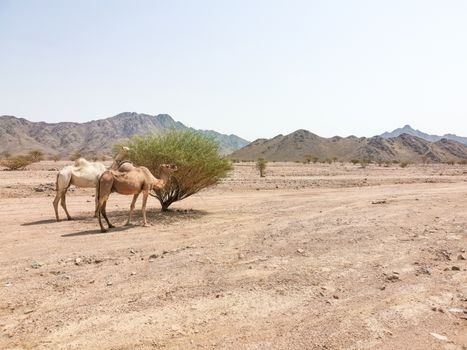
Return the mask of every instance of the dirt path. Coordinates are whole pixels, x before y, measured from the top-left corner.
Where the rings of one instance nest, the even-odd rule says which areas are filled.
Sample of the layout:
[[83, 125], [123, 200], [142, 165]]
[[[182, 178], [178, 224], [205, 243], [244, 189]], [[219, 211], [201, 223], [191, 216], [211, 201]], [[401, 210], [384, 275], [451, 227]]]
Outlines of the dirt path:
[[113, 195], [109, 202], [110, 219], [120, 227], [106, 234], [99, 233], [96, 219], [92, 218], [92, 198], [86, 195], [71, 195], [68, 201], [70, 211], [78, 220], [54, 223], [51, 197], [5, 198], [0, 201], [2, 224], [0, 231], [0, 348], [5, 349], [398, 349], [467, 349], [467, 262], [467, 234], [467, 183], [460, 181], [449, 183], [421, 183], [342, 188], [251, 190], [234, 191], [227, 185], [174, 205], [179, 210], [163, 215], [152, 209], [148, 217], [153, 227], [123, 227], [130, 198]]

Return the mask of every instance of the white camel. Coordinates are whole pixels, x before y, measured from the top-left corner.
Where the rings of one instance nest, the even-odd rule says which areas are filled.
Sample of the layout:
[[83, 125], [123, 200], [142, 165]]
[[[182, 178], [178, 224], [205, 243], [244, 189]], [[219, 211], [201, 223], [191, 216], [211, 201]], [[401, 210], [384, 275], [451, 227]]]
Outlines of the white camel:
[[[69, 187], [72, 185], [83, 188], [96, 188], [99, 178], [103, 172], [107, 170], [103, 163], [97, 162], [90, 162], [83, 158], [80, 158], [76, 160], [74, 165], [66, 166], [58, 172], [56, 179], [56, 196], [53, 202], [56, 218], [59, 222], [58, 205], [59, 201], [66, 214], [68, 220], [72, 219], [66, 207], [66, 193]], [[127, 147], [123, 147], [115, 158], [113, 163], [110, 169], [125, 171], [125, 167], [130, 165], [124, 160], [128, 153], [129, 149]], [[94, 216], [97, 217], [97, 206], [98, 200], [97, 191], [96, 189], [95, 204], [95, 211]]]
[[[71, 184], [77, 187], [90, 188], [96, 188], [97, 183], [100, 176], [107, 168], [102, 163], [96, 162], [90, 162], [83, 158], [80, 158], [76, 160], [74, 165], [66, 166], [58, 172], [56, 180], [56, 196], [53, 202], [56, 218], [59, 222], [58, 206], [59, 200], [65, 212], [68, 220], [72, 219], [66, 207], [66, 193]], [[97, 207], [97, 194], [96, 196], [96, 209]], [[95, 210], [95, 216], [97, 213]]]

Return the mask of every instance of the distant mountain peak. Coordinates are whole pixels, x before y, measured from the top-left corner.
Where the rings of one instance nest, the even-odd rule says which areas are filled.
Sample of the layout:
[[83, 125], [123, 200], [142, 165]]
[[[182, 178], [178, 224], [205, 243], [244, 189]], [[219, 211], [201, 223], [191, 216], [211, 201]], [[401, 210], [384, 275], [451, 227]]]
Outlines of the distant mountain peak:
[[467, 145], [467, 137], [463, 137], [452, 134], [446, 134], [442, 136], [436, 135], [431, 135], [423, 132], [417, 129], [412, 128], [411, 126], [407, 124], [404, 127], [396, 129], [391, 132], [386, 132], [380, 135], [382, 137], [387, 139], [397, 137], [403, 134], [407, 134], [413, 136], [432, 142], [438, 141], [444, 138], [449, 140], [453, 140]]

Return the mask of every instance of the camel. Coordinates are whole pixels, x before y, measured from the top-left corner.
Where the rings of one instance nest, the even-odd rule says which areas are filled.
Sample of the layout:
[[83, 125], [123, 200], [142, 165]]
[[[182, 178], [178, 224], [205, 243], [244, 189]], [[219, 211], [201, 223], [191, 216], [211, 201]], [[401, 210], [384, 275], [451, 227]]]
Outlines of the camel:
[[[58, 203], [60, 203], [66, 214], [68, 220], [72, 220], [66, 206], [66, 192], [71, 185], [84, 188], [96, 188], [100, 175], [107, 169], [101, 162], [90, 162], [83, 158], [80, 158], [75, 161], [74, 165], [66, 166], [58, 172], [56, 179], [56, 195], [53, 204], [55, 212], [56, 220], [60, 222], [58, 211]], [[110, 169], [117, 169], [121, 171], [125, 171], [132, 164], [128, 164], [124, 159], [128, 153], [129, 148], [123, 146], [122, 149], [116, 157]], [[95, 218], [97, 215], [97, 191], [96, 189], [95, 210]]]
[[125, 225], [130, 225], [132, 215], [136, 201], [140, 193], [143, 192], [142, 209], [143, 223], [143, 227], [149, 226], [146, 217], [146, 205], [148, 196], [150, 191], [163, 189], [167, 184], [171, 174], [177, 170], [176, 166], [172, 164], [162, 164], [160, 167], [160, 179], [155, 178], [147, 168], [142, 166], [135, 167], [127, 172], [121, 172], [109, 170], [104, 172], [100, 177], [97, 186], [97, 195], [98, 201], [97, 206], [98, 220], [102, 232], [108, 232], [102, 224], [101, 217], [101, 213], [107, 223], [109, 228], [115, 227], [110, 222], [106, 213], [106, 206], [109, 195], [114, 192], [125, 195], [133, 195], [133, 199], [130, 206], [129, 216]]
[[[65, 212], [68, 220], [72, 220], [66, 206], [66, 193], [71, 184], [77, 187], [89, 188], [91, 187], [95, 188], [99, 177], [107, 168], [101, 163], [97, 162], [90, 162], [83, 158], [80, 158], [76, 160], [74, 165], [66, 166], [58, 172], [56, 179], [56, 195], [53, 204], [57, 221], [60, 221], [58, 211], [58, 206], [59, 200]], [[96, 201], [96, 207], [95, 216], [97, 213], [97, 198]]]

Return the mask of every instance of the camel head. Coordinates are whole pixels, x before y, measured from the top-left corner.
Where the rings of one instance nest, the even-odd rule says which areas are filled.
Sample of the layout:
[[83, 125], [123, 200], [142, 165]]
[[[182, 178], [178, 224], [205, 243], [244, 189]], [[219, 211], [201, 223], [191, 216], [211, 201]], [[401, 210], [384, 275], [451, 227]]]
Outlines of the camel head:
[[177, 171], [177, 166], [174, 164], [161, 164], [160, 167], [160, 173], [163, 174], [170, 174], [176, 171]]

